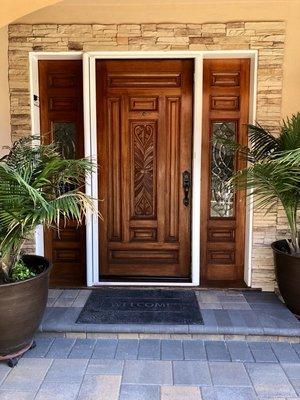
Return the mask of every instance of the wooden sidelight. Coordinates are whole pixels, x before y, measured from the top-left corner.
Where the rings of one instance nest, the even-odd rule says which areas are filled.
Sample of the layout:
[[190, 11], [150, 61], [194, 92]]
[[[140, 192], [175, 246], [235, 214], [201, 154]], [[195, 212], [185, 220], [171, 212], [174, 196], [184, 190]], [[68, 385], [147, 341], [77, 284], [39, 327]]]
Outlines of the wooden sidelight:
[[[40, 60], [39, 65], [39, 89], [40, 111], [40, 129], [43, 143], [56, 142], [63, 156], [67, 158], [80, 158], [84, 156], [83, 106], [82, 69], [82, 60]], [[85, 226], [78, 227], [75, 222], [69, 221], [67, 225], [62, 227], [58, 235], [57, 231], [44, 229], [45, 256], [53, 262], [53, 269], [50, 277], [52, 286], [81, 286], [86, 284], [86, 259]]]
[[217, 141], [217, 138], [235, 139], [242, 144], [247, 144], [247, 127], [249, 110], [250, 59], [206, 59], [204, 65], [203, 112], [201, 190], [201, 280], [202, 284], [210, 286], [239, 286], [244, 285], [243, 279], [244, 275], [245, 225], [246, 205], [245, 191], [234, 192], [226, 183], [236, 169], [245, 167], [245, 161], [235, 157], [234, 153]]
[[100, 278], [140, 280], [179, 279], [189, 281], [191, 277], [191, 182], [193, 83], [194, 64], [192, 60], [98, 60], [96, 65], [97, 97], [98, 162], [100, 166], [99, 177], [99, 203], [103, 219], [100, 223], [99, 245], [100, 249]]

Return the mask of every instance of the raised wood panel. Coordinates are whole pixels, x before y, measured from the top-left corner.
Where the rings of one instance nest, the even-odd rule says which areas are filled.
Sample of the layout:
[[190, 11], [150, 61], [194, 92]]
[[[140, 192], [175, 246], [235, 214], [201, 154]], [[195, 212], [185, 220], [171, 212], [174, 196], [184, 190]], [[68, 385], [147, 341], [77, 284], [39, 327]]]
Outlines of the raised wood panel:
[[125, 73], [118, 75], [109, 74], [107, 78], [108, 82], [108, 87], [114, 88], [127, 87], [181, 87], [181, 74], [175, 74], [177, 73], [170, 74], [162, 73], [152, 74], [134, 73], [128, 74]]
[[98, 148], [99, 178], [99, 206], [104, 219], [99, 221], [100, 233], [99, 239], [100, 257], [100, 278], [132, 277], [155, 278], [164, 277], [190, 279], [190, 219], [191, 207], [183, 206], [182, 171], [187, 170], [191, 171], [192, 141], [192, 106], [193, 60], [98, 60], [96, 64]]
[[228, 87], [236, 87], [240, 85], [240, 73], [239, 71], [225, 72], [216, 71], [212, 71], [211, 70], [210, 75], [211, 86]]
[[[79, 158], [84, 157], [83, 103], [82, 70], [82, 60], [39, 60], [40, 122], [42, 142], [47, 144], [54, 140], [64, 146], [63, 155]], [[85, 226], [77, 227], [76, 222], [71, 220], [62, 225], [59, 232], [47, 229], [44, 230], [45, 255], [54, 264], [50, 277], [50, 284], [57, 287], [84, 286], [86, 282], [86, 259]], [[69, 138], [71, 133], [71, 141], [63, 138]]]
[[130, 111], [158, 111], [158, 97], [133, 97], [131, 98], [130, 99]]
[[55, 249], [53, 253], [53, 262], [73, 262], [77, 263], [80, 262], [80, 250], [78, 249]]
[[234, 264], [235, 260], [235, 251], [225, 250], [208, 250], [207, 253], [207, 262], [211, 264]]
[[146, 264], [155, 262], [156, 263], [174, 263], [178, 262], [178, 252], [174, 250], [115, 250], [111, 250], [110, 253], [110, 261], [113, 263], [120, 263], [124, 262], [126, 263], [130, 262], [134, 264]]
[[178, 175], [178, 171], [180, 167], [180, 158], [179, 154], [180, 148], [180, 97], [167, 97], [166, 102], [166, 151], [169, 156], [167, 159], [165, 184], [166, 194], [165, 205], [166, 209], [165, 218], [165, 239], [167, 242], [178, 241], [179, 237], [179, 196], [180, 192], [179, 187], [181, 183], [180, 179], [176, 178]]
[[239, 109], [239, 97], [237, 96], [229, 96], [213, 95], [215, 96], [211, 96], [211, 110], [234, 111], [240, 110]]
[[108, 227], [110, 240], [117, 241], [122, 239], [122, 230], [121, 207], [121, 192], [122, 188], [121, 177], [121, 166], [119, 162], [121, 155], [122, 138], [121, 137], [121, 98], [107, 98], [108, 124], [108, 139], [109, 161], [109, 196], [110, 200], [108, 205], [109, 209], [108, 217], [109, 221]]
[[78, 78], [79, 77], [75, 74], [57, 72], [53, 74], [50, 73], [48, 76], [48, 88], [73, 88], [77, 87]]
[[157, 229], [153, 228], [130, 228], [130, 240], [133, 241], [139, 241], [137, 242], [144, 241], [142, 242], [148, 241], [152, 241], [150, 242], [156, 241], [157, 235]]
[[233, 227], [232, 229], [226, 228], [208, 228], [208, 241], [211, 242], [234, 242], [235, 240], [235, 230]]
[[131, 121], [130, 126], [131, 150], [131, 219], [137, 219], [156, 218], [156, 165], [157, 161], [156, 159], [157, 125], [155, 121]]
[[58, 231], [56, 230], [53, 231], [53, 240], [63, 241], [63, 242], [67, 241], [74, 242], [80, 242], [80, 238], [78, 234], [78, 228], [74, 227], [64, 227]]
[[76, 110], [77, 106], [77, 104], [76, 99], [72, 98], [66, 98], [60, 97], [62, 98], [56, 97], [50, 97], [49, 100], [49, 110], [52, 111], [64, 112], [65, 111], [72, 111]]
[[219, 134], [229, 138], [234, 138], [242, 145], [247, 145], [247, 127], [249, 110], [250, 59], [212, 59], [204, 61], [202, 152], [201, 213], [201, 280], [204, 285], [208, 283], [217, 286], [218, 282], [243, 285], [244, 267], [245, 232], [245, 220], [246, 200], [245, 191], [231, 192], [228, 187], [222, 186], [221, 182], [225, 183], [235, 169], [245, 167], [245, 160], [237, 158], [226, 150], [225, 146], [216, 145], [214, 138]]

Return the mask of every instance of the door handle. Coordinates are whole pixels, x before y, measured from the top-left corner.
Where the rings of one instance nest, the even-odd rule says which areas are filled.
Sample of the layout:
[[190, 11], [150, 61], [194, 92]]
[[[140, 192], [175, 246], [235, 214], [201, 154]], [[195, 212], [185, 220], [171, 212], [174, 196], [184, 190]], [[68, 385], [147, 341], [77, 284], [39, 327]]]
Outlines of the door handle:
[[191, 173], [187, 170], [182, 173], [183, 186], [184, 194], [183, 203], [186, 207], [190, 205], [189, 193], [191, 185]]

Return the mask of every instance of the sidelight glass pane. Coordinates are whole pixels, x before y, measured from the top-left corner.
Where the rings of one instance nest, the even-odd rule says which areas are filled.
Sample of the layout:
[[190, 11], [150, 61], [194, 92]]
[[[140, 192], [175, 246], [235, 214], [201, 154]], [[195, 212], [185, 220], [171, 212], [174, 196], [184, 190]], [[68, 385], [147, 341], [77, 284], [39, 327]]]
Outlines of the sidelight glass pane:
[[225, 144], [217, 139], [225, 139], [234, 140], [236, 136], [236, 122], [232, 121], [220, 121], [212, 123], [212, 132], [211, 163], [211, 184], [210, 217], [229, 218], [234, 216], [234, 191], [232, 187], [227, 184], [228, 179], [230, 179], [234, 172], [234, 151], [228, 148]]
[[75, 143], [76, 131], [76, 127], [74, 122], [52, 122], [52, 126], [53, 140], [58, 146], [60, 152], [64, 158], [69, 159], [75, 159], [76, 157]]

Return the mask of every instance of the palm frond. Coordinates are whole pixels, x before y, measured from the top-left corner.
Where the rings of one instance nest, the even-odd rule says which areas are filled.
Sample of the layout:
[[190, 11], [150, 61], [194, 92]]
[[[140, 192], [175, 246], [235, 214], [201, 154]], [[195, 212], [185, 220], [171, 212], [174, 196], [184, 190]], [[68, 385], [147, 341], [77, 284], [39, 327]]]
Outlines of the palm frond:
[[[250, 189], [250, 193], [255, 197], [255, 208], [263, 208], [268, 212], [280, 202], [284, 209], [290, 227], [291, 237], [291, 242], [290, 246], [293, 253], [300, 253], [299, 242], [299, 218], [297, 219], [300, 208], [300, 112], [290, 118], [287, 118], [283, 123], [280, 134], [276, 137], [266, 130], [260, 125], [249, 125], [249, 139], [252, 147], [242, 151], [247, 152], [247, 160], [251, 162], [247, 168], [237, 171], [227, 184], [235, 185], [236, 190], [245, 189]], [[239, 144], [227, 144], [229, 151], [235, 148], [239, 157]]]
[[95, 212], [92, 198], [84, 193], [85, 177], [92, 172], [94, 168], [92, 161], [87, 159], [71, 160], [63, 159], [53, 144], [47, 145], [33, 145], [34, 136], [20, 140], [13, 144], [8, 155], [0, 160], [0, 261], [10, 253], [18, 253], [23, 241], [29, 236], [36, 226], [42, 224], [50, 228], [59, 228], [61, 221], [73, 220], [80, 224], [84, 222], [87, 211]]

